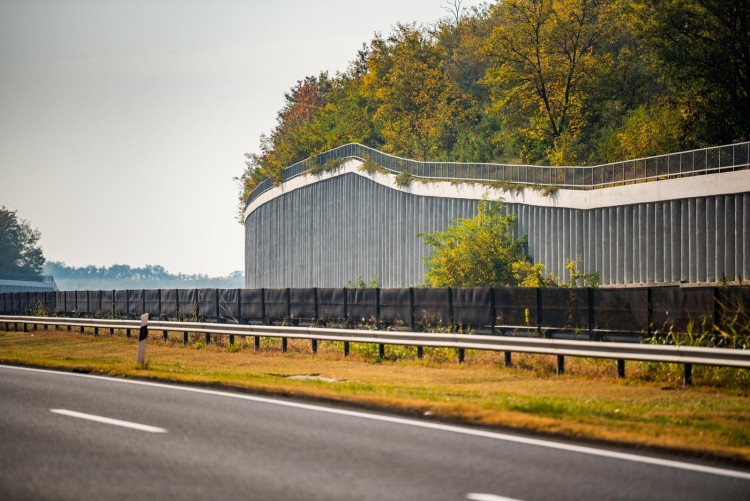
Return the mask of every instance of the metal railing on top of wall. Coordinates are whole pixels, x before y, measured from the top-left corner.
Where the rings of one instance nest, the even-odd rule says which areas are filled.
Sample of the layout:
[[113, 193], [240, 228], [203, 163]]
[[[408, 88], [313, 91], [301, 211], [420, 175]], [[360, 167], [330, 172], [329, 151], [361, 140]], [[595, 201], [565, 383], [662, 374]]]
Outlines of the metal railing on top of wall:
[[[707, 148], [592, 166], [558, 166], [514, 165], [483, 163], [427, 162], [397, 157], [357, 143], [346, 144], [320, 154], [314, 163], [311, 159], [302, 160], [284, 169], [282, 175], [282, 183], [310, 171], [315, 164], [322, 165], [329, 161], [351, 158], [362, 160], [372, 160], [385, 169], [395, 174], [405, 171], [416, 177], [437, 180], [462, 180], [470, 182], [497, 182], [533, 186], [548, 186], [569, 189], [580, 189], [585, 190], [688, 176], [744, 169], [750, 168], [750, 142]], [[274, 180], [268, 178], [256, 186], [247, 198], [246, 206], [263, 193], [274, 186]]]

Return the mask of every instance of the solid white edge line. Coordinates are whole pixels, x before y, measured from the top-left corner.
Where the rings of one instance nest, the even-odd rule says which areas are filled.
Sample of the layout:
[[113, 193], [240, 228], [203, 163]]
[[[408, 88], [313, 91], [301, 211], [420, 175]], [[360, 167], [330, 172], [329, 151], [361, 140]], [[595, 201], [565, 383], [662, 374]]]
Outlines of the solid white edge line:
[[50, 412], [57, 414], [96, 422], [123, 427], [152, 433], [167, 433], [167, 430], [162, 428], [126, 421], [73, 411], [65, 409], [50, 409]]
[[750, 480], [750, 473], [669, 460], [612, 451], [591, 447], [574, 445], [501, 433], [417, 420], [331, 408], [315, 405], [290, 402], [264, 397], [170, 384], [152, 382], [41, 369], [0, 364], [0, 368], [11, 369], [93, 379], [205, 394], [258, 402], [327, 413], [393, 423], [492, 439], [565, 451], [673, 468], [747, 480]]

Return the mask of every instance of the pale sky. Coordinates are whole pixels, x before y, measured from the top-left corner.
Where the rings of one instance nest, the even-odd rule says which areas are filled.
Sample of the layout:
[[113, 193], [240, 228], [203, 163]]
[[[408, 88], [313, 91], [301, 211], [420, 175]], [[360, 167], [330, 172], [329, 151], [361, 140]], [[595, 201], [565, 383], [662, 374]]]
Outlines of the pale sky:
[[[75, 266], [125, 264], [136, 266], [159, 264], [171, 272], [200, 273], [216, 276], [244, 269], [244, 232], [235, 218], [238, 188], [233, 179], [244, 169], [244, 153], [258, 151], [259, 135], [272, 129], [285, 92], [298, 80], [326, 69], [332, 74], [345, 69], [363, 43], [370, 41], [375, 30], [387, 34], [397, 22], [430, 23], [446, 15], [444, 0], [110, 1], [62, 1], [0, 0], [0, 202], [41, 231], [45, 258]], [[466, 0], [464, 6], [479, 5], [479, 1]]]

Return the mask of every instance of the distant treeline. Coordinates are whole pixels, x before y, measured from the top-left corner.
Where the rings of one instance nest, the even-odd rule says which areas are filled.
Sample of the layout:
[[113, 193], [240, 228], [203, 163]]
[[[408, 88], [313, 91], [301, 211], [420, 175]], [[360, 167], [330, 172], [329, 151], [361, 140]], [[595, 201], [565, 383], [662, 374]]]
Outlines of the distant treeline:
[[282, 169], [309, 156], [346, 143], [358, 142], [393, 154], [419, 160], [547, 164], [552, 165], [596, 164], [750, 139], [750, 0], [504, 0], [465, 11], [457, 0], [447, 3], [457, 8], [452, 16], [425, 27], [401, 23], [387, 36], [379, 34], [361, 48], [347, 70], [332, 77], [326, 73], [301, 79], [287, 94], [271, 134], [261, 136], [259, 153], [247, 153], [247, 168], [240, 178], [242, 202], [258, 183], [269, 178], [279, 180]]
[[152, 289], [167, 288], [235, 288], [244, 287], [244, 275], [242, 271], [236, 271], [224, 277], [212, 277], [202, 274], [171, 274], [160, 265], [148, 265], [144, 267], [131, 267], [127, 265], [113, 265], [109, 267], [88, 266], [84, 267], [71, 267], [62, 262], [52, 262], [45, 263], [43, 273], [54, 277], [58, 287], [62, 290]]

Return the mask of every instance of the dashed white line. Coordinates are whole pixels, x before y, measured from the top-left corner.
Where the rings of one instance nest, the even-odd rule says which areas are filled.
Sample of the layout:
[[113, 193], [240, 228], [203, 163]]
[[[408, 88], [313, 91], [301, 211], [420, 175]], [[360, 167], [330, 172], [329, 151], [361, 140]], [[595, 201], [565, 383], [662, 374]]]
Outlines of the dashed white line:
[[92, 421], [117, 426], [153, 433], [167, 433], [167, 430], [162, 428], [110, 418], [63, 409], [50, 409], [51, 413]]
[[474, 501], [521, 501], [515, 499], [496, 495], [484, 493], [469, 493], [466, 495], [466, 499]]

